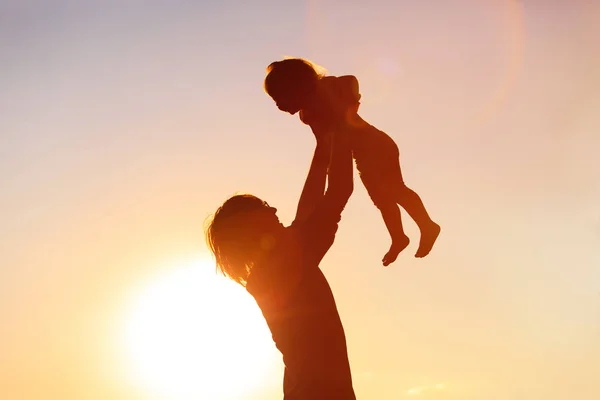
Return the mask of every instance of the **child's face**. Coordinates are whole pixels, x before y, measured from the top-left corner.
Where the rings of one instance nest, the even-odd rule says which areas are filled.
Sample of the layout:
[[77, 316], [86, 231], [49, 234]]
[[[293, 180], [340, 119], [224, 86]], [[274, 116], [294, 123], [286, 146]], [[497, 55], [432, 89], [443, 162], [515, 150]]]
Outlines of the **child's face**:
[[302, 107], [299, 102], [297, 97], [288, 95], [283, 96], [279, 96], [275, 101], [277, 106], [280, 110], [288, 113], [293, 115], [300, 111]]
[[295, 114], [305, 107], [306, 100], [306, 95], [303, 91], [298, 88], [291, 87], [274, 97], [276, 104], [281, 111], [287, 112], [293, 115]]

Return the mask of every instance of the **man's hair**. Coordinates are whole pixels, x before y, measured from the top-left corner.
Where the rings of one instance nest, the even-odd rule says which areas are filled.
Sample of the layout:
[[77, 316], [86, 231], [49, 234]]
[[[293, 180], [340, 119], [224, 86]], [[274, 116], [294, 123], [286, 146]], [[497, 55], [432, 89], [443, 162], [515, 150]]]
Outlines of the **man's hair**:
[[265, 202], [257, 197], [249, 194], [240, 194], [227, 199], [217, 210], [209, 222], [205, 232], [207, 245], [215, 257], [218, 272], [245, 286], [253, 261], [260, 238], [252, 234], [252, 227], [246, 218], [250, 212], [264, 207]]

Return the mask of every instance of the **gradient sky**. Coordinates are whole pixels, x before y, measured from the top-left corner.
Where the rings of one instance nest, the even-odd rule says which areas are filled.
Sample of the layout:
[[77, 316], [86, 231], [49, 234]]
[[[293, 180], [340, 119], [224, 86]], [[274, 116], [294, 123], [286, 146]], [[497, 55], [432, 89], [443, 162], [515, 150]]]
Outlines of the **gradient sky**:
[[[0, 398], [14, 400], [146, 399], [118, 377], [120, 360], [112, 339], [125, 300], [141, 282], [166, 272], [179, 261], [209, 256], [203, 240], [203, 221], [228, 196], [239, 191], [253, 192], [278, 208], [282, 221], [290, 223], [315, 144], [309, 129], [295, 118], [279, 112], [261, 88], [266, 64], [285, 55], [308, 57], [334, 74], [355, 74], [361, 83], [363, 117], [398, 140], [406, 183], [419, 193], [444, 230], [432, 254], [423, 260], [412, 259], [419, 235], [412, 221], [405, 223], [413, 244], [389, 269], [379, 263], [389, 244], [386, 228], [359, 181], [343, 217], [337, 241], [321, 265], [334, 291], [346, 331], [358, 399], [591, 400], [600, 398], [600, 133], [600, 5], [584, 0], [420, 0], [197, 1], [1, 1], [0, 7]], [[263, 393], [254, 393], [257, 399], [279, 399], [281, 366]], [[444, 389], [419, 391], [443, 382]]]

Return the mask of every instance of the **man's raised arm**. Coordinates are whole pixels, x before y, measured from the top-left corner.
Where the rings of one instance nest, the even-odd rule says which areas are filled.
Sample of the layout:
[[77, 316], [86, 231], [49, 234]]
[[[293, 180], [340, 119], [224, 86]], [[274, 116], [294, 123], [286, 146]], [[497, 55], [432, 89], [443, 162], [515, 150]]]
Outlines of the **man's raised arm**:
[[323, 200], [325, 208], [331, 212], [339, 215], [345, 207], [353, 191], [353, 173], [352, 154], [348, 134], [342, 130], [336, 130], [331, 136], [331, 159], [328, 174], [328, 180], [327, 189]]
[[331, 151], [330, 140], [326, 134], [318, 134], [315, 131], [315, 136], [317, 139], [317, 143], [309, 171], [298, 204], [295, 220], [297, 222], [305, 221], [315, 209], [316, 205], [323, 199], [327, 177], [327, 172], [331, 156]]

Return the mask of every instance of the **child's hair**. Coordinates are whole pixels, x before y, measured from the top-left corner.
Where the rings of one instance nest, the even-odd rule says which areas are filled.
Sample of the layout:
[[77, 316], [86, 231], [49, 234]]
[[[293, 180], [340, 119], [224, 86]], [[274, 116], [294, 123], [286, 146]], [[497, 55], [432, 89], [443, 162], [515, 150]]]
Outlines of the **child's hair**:
[[232, 197], [225, 201], [217, 210], [206, 228], [206, 241], [209, 248], [215, 257], [218, 271], [224, 275], [244, 286], [254, 262], [254, 257], [257, 246], [258, 240], [246, 218], [249, 212], [256, 210], [264, 206], [265, 202], [257, 197], [249, 194], [240, 194]]
[[325, 75], [325, 70], [321, 67], [305, 59], [299, 58], [286, 58], [282, 60], [273, 62], [267, 67], [267, 73], [264, 83], [264, 89], [274, 100], [291, 90], [295, 92], [310, 92], [315, 86], [317, 81]]

